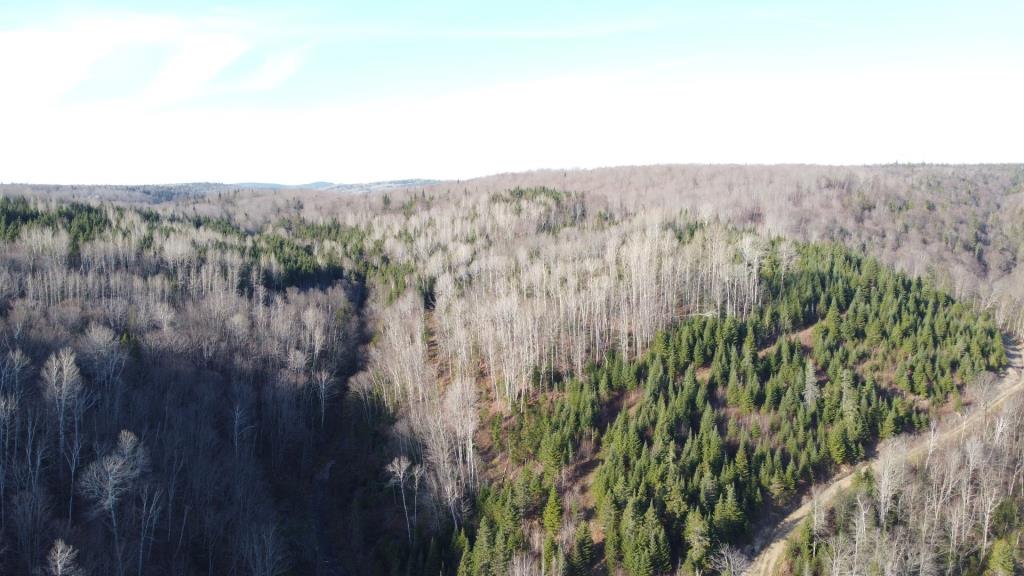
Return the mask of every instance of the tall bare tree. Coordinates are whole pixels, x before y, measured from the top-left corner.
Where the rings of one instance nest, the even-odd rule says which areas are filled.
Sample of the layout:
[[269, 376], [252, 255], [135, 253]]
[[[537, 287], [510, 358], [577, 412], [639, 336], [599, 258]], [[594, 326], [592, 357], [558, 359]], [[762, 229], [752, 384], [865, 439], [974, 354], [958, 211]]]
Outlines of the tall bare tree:
[[66, 543], [61, 539], [56, 539], [47, 556], [47, 565], [46, 567], [48, 576], [86, 576], [86, 573], [76, 562], [79, 552], [74, 547]]
[[113, 540], [114, 553], [117, 565], [117, 574], [123, 574], [123, 567], [118, 518], [119, 506], [125, 497], [132, 489], [135, 482], [148, 465], [148, 456], [145, 449], [131, 431], [122, 431], [119, 436], [117, 445], [112, 451], [91, 464], [86, 470], [81, 480], [81, 491], [89, 499], [93, 501], [95, 511], [109, 519]]

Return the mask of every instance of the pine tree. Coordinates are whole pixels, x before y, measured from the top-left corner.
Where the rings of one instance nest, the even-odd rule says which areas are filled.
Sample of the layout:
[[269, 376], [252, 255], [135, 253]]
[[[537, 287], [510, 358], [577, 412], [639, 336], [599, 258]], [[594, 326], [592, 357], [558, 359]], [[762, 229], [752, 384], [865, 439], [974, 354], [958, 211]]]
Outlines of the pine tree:
[[585, 522], [581, 522], [577, 528], [574, 540], [574, 547], [571, 559], [572, 568], [575, 574], [582, 576], [590, 574], [593, 561], [593, 541], [590, 532], [589, 525]]
[[725, 498], [720, 498], [715, 507], [713, 518], [715, 529], [718, 536], [726, 540], [731, 540], [736, 537], [741, 530], [744, 520], [743, 514], [737, 502], [734, 487], [730, 484], [727, 489], [727, 494]]
[[888, 410], [879, 430], [879, 435], [881, 439], [884, 439], [894, 437], [899, 431], [898, 416], [895, 410]]
[[695, 566], [703, 566], [706, 562], [710, 544], [710, 537], [708, 525], [698, 510], [692, 509], [688, 515], [686, 523], [685, 534], [685, 538], [688, 549], [687, 556], [688, 562]]
[[457, 533], [453, 534], [450, 546], [450, 553], [451, 557], [462, 557], [471, 551], [471, 546], [465, 532], [464, 528], [460, 528]]
[[757, 353], [753, 326], [752, 324], [748, 324], [741, 353], [741, 363], [744, 368], [751, 367], [755, 364]]
[[989, 573], [993, 576], [1012, 576], [1015, 572], [1016, 563], [1014, 559], [1012, 546], [1006, 539], [998, 539], [993, 544], [988, 563]]
[[604, 543], [605, 555], [609, 566], [614, 566], [617, 562], [621, 560], [621, 542], [618, 529], [619, 515], [613, 503], [611, 501], [601, 509], [601, 522], [604, 529], [605, 539]]
[[746, 484], [750, 478], [750, 473], [749, 462], [746, 450], [746, 442], [741, 440], [735, 458], [735, 467], [737, 475], [743, 484]]
[[461, 556], [457, 572], [457, 576], [473, 576], [474, 572], [474, 564], [470, 549], [468, 546], [463, 552]]
[[492, 538], [492, 530], [490, 520], [485, 516], [480, 525], [473, 548], [472, 556], [473, 572], [474, 576], [489, 576], [493, 574], [491, 542]]
[[552, 484], [543, 513], [543, 523], [549, 537], [555, 538], [562, 526], [562, 501], [554, 485]]
[[671, 564], [670, 551], [666, 534], [652, 502], [645, 513], [643, 524], [647, 539], [646, 547], [649, 551], [650, 561], [655, 574], [660, 574], [667, 572], [670, 568]]
[[835, 300], [833, 300], [826, 315], [824, 322], [827, 329], [830, 335], [833, 336], [839, 331], [839, 324], [841, 319], [837, 304]]
[[842, 421], [837, 421], [833, 426], [828, 437], [828, 449], [833, 461], [837, 464], [842, 464], [846, 462], [848, 454], [847, 445], [848, 440], [845, 423]]
[[549, 566], [552, 564], [558, 552], [555, 540], [552, 536], [546, 535], [544, 539], [543, 550], [544, 563]]
[[627, 559], [626, 566], [631, 576], [655, 576], [655, 570], [651, 555], [647, 549], [641, 546], [637, 548], [631, 556]]

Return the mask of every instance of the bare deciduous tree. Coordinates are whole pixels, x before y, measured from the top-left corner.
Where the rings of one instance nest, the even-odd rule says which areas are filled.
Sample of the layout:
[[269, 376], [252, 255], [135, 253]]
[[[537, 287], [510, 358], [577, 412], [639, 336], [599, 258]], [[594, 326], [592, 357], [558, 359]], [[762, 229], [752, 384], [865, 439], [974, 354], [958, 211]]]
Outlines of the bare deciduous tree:
[[895, 496], [903, 487], [904, 481], [905, 451], [901, 442], [895, 441], [883, 447], [881, 451], [876, 482], [877, 498], [878, 524], [884, 533], [889, 521], [889, 517]]
[[400, 490], [408, 537], [411, 545], [412, 539], [412, 534], [408, 508], [406, 502], [405, 490], [410, 464], [408, 458], [403, 455], [395, 457], [387, 466], [386, 469], [389, 474], [389, 484], [398, 486]]
[[131, 489], [133, 484], [148, 464], [148, 454], [131, 431], [122, 431], [119, 436], [117, 446], [109, 453], [91, 464], [86, 470], [81, 480], [81, 492], [93, 502], [97, 513], [105, 515], [110, 522], [118, 574], [123, 574], [123, 569], [118, 522], [118, 507], [125, 496]]
[[248, 528], [243, 543], [242, 553], [248, 573], [254, 576], [279, 576], [287, 571], [288, 565], [284, 550], [276, 529], [272, 524], [265, 523]]
[[69, 348], [65, 348], [50, 356], [43, 368], [42, 375], [46, 397], [51, 401], [56, 415], [58, 431], [58, 449], [60, 454], [65, 454], [65, 441], [70, 413], [74, 411], [82, 390], [80, 373], [75, 361], [74, 352]]
[[724, 544], [718, 550], [711, 559], [711, 564], [714, 569], [723, 576], [744, 576], [747, 572], [750, 566], [750, 560], [743, 552], [729, 544]]
[[78, 551], [72, 546], [66, 543], [61, 539], [57, 539], [52, 546], [50, 551], [47, 556], [47, 574], [50, 576], [85, 576], [86, 572], [77, 564]]
[[319, 412], [320, 427], [323, 428], [325, 421], [327, 405], [329, 401], [336, 393], [335, 385], [336, 381], [334, 377], [329, 371], [320, 369], [315, 371], [312, 375], [312, 381], [316, 396]]

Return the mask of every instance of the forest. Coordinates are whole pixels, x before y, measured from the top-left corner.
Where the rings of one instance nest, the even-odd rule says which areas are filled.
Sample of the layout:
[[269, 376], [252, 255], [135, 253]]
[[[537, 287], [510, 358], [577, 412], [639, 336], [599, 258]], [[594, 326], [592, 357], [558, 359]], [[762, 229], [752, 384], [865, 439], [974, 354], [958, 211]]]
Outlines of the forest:
[[[996, 381], [1011, 372], [1021, 318], [1014, 282], [1020, 229], [1008, 219], [1024, 178], [1019, 167], [995, 168], [821, 175], [789, 170], [713, 173], [695, 168], [651, 170], [652, 185], [622, 176], [618, 200], [590, 174], [536, 173], [353, 194], [192, 186], [128, 190], [0, 188], [0, 572], [14, 574], [310, 574], [579, 575], [742, 574], [760, 550], [763, 535], [802, 501], [816, 502], [777, 566], [777, 574], [1012, 574], [1021, 563], [1022, 412], [1012, 400], [991, 413], [991, 425], [962, 431], [953, 448], [932, 447], [924, 459], [907, 457], [907, 438], [926, 438], [980, 407]], [[799, 193], [799, 203], [847, 206], [847, 195], [861, 195], [861, 224], [818, 235], [825, 218], [805, 218], [795, 234], [770, 201]], [[879, 212], [934, 218], [875, 244], [868, 236]], [[927, 266], [914, 267], [904, 257], [921, 235], [943, 233]], [[721, 211], [699, 199], [743, 193], [764, 183], [765, 194]], [[854, 470], [852, 487], [818, 506], [815, 488]], [[970, 201], [984, 220], [948, 226], [936, 224]], [[679, 184], [676, 195], [659, 188], [660, 177]]]
[[891, 574], [946, 572], [1006, 576], [1019, 573], [1020, 514], [1022, 490], [1021, 401], [1016, 397], [1001, 407], [986, 410], [981, 429], [957, 434], [951, 447], [928, 442], [925, 453], [908, 463], [906, 446], [897, 441], [884, 447], [876, 468], [855, 475], [852, 486], [831, 502], [813, 501], [813, 512], [797, 528], [796, 535], [788, 542], [783, 564], [789, 573], [822, 574], [868, 573]]

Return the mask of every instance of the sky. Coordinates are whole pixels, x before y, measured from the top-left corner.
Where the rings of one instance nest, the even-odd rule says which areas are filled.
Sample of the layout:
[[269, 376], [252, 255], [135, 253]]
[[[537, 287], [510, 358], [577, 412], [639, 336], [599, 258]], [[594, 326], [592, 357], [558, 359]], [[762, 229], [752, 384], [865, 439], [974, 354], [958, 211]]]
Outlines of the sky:
[[827, 164], [1024, 162], [1024, 1], [740, 1], [606, 2], [599, 0], [282, 2], [138, 1], [46, 2], [0, 2], [0, 182], [119, 184], [191, 182], [364, 182], [410, 178], [459, 179], [511, 171], [667, 163], [804, 163]]

